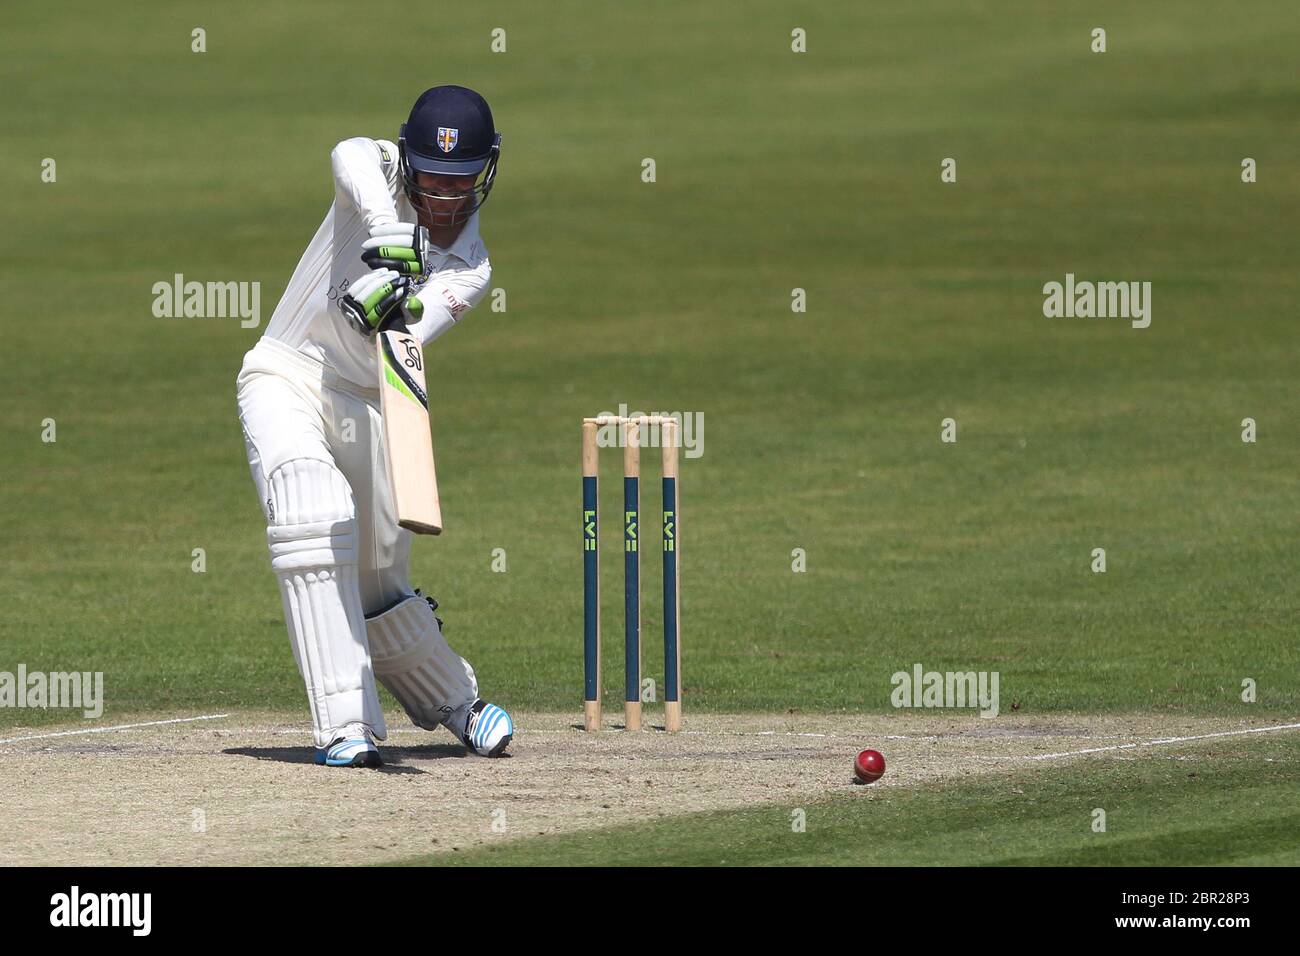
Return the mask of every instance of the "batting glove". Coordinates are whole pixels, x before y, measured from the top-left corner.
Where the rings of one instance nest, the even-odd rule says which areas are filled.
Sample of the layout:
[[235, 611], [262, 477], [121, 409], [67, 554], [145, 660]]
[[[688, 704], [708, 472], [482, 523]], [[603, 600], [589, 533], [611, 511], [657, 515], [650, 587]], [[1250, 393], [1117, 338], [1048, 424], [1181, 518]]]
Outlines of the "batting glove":
[[363, 243], [362, 259], [370, 269], [390, 269], [404, 275], [415, 276], [422, 275], [430, 270], [432, 255], [428, 233], [426, 227], [400, 222], [374, 226], [370, 231], [370, 238]]
[[418, 321], [423, 314], [423, 304], [411, 291], [409, 277], [400, 275], [392, 270], [378, 270], [364, 276], [351, 285], [339, 301], [342, 311], [352, 325], [364, 336], [370, 336], [377, 329], [386, 328], [399, 323], [408, 325]]

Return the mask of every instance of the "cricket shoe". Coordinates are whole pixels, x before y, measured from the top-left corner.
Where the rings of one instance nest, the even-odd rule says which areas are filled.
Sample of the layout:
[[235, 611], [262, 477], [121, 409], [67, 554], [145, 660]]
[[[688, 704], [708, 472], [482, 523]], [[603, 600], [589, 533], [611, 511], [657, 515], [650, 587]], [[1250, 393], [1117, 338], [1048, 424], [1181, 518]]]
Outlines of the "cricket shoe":
[[513, 722], [505, 710], [496, 705], [488, 703], [481, 699], [477, 699], [454, 710], [444, 723], [469, 749], [481, 756], [490, 757], [500, 756], [512, 740], [513, 732]]
[[342, 767], [380, 767], [383, 762], [378, 749], [372, 740], [368, 728], [363, 724], [353, 722], [343, 728], [328, 747], [316, 749], [315, 764]]

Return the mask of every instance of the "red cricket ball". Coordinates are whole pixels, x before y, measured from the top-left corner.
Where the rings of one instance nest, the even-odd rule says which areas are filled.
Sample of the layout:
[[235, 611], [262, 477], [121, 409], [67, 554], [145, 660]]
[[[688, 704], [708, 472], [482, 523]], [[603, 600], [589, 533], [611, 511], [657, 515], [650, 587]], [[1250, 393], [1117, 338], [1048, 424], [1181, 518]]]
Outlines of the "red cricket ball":
[[860, 752], [855, 759], [854, 770], [857, 781], [861, 783], [870, 783], [878, 779], [884, 774], [886, 767], [884, 756], [875, 750], [868, 749]]

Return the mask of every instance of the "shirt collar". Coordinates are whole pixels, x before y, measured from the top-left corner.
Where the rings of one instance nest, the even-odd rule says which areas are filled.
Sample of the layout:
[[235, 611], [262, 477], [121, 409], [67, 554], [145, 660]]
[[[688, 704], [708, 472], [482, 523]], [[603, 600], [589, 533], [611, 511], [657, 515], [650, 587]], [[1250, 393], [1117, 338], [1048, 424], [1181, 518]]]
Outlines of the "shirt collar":
[[434, 247], [445, 254], [457, 257], [470, 266], [476, 265], [481, 258], [482, 244], [478, 228], [478, 214], [476, 210], [471, 216], [455, 241], [447, 249], [434, 245]]

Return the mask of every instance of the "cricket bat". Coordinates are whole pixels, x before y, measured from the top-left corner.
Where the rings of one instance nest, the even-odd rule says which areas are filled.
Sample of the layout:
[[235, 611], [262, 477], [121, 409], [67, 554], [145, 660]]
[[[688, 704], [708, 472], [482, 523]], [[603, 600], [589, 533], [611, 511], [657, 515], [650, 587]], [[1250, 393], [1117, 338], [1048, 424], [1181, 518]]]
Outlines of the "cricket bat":
[[416, 533], [438, 535], [443, 528], [432, 446], [423, 352], [420, 341], [400, 326], [376, 331], [384, 438], [386, 444], [390, 483], [400, 526]]

